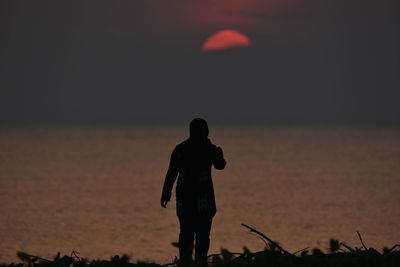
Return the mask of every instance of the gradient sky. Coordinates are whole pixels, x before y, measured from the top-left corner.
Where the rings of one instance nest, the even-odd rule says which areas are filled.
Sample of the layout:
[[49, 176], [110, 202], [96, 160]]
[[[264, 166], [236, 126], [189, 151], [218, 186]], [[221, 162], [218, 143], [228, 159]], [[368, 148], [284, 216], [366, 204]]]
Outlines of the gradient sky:
[[[400, 2], [393, 0], [371, 1], [349, 0], [212, 0], [78, 1], [4, 1], [0, 5], [1, 50], [0, 55], [0, 122], [39, 121], [117, 121], [146, 122], [185, 122], [198, 115], [215, 122], [312, 122], [325, 123], [334, 122], [399, 123], [400, 115]], [[232, 29], [244, 32], [252, 41], [253, 47], [213, 53], [203, 53], [201, 48], [206, 38], [220, 29]]]

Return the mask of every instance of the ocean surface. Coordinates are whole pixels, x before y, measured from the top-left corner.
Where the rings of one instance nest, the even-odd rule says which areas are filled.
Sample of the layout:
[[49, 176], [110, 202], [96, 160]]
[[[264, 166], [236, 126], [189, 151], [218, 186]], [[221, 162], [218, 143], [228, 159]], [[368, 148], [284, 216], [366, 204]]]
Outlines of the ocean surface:
[[[177, 241], [179, 225], [175, 214], [175, 198], [165, 210], [160, 207], [160, 193], [172, 148], [189, 136], [187, 126], [102, 124], [96, 125], [55, 124], [51, 125], [0, 125], [0, 262], [17, 261], [16, 252], [21, 251], [47, 258], [53, 257], [58, 251], [69, 255], [73, 250], [80, 252], [80, 257], [107, 259], [112, 255], [125, 253], [131, 255], [133, 261], [146, 259], [162, 263], [170, 262], [178, 252], [170, 243]], [[292, 252], [308, 247], [326, 249], [330, 238], [335, 238], [354, 246], [360, 247], [356, 231], [360, 231], [367, 246], [382, 249], [400, 242], [400, 126], [396, 126], [250, 125], [220, 126], [210, 124], [211, 141], [222, 147], [228, 164], [223, 171], [212, 171], [218, 210], [213, 224], [210, 253], [218, 253], [221, 247], [240, 253], [244, 245], [253, 250], [262, 250], [265, 244], [239, 224], [246, 223], [263, 232]]]

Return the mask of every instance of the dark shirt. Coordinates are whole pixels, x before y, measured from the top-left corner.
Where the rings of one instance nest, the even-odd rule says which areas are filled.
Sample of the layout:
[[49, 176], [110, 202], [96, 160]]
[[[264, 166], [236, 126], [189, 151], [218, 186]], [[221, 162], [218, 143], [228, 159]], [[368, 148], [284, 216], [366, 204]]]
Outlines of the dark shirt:
[[211, 174], [211, 168], [212, 164], [216, 169], [222, 170], [226, 166], [226, 161], [224, 160], [222, 150], [218, 147], [211, 143], [209, 139], [198, 139], [190, 138], [176, 146], [172, 153], [169, 168], [165, 180], [163, 188], [163, 196], [169, 200], [171, 195], [172, 187], [178, 175], [178, 179], [176, 189], [176, 205], [178, 217], [191, 216], [214, 216], [216, 212], [216, 208], [214, 192]]

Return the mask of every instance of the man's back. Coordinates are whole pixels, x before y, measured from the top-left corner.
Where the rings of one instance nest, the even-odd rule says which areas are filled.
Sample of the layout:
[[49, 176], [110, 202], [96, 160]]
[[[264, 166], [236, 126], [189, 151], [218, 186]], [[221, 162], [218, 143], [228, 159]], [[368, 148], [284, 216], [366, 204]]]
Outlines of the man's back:
[[216, 211], [214, 192], [211, 174], [211, 168], [213, 164], [218, 169], [223, 169], [226, 163], [223, 157], [222, 150], [211, 143], [209, 139], [189, 139], [183, 142], [176, 147], [172, 155], [173, 163], [179, 171], [176, 190], [177, 210], [178, 217], [187, 215], [192, 216], [198, 215], [205, 216], [213, 216]]

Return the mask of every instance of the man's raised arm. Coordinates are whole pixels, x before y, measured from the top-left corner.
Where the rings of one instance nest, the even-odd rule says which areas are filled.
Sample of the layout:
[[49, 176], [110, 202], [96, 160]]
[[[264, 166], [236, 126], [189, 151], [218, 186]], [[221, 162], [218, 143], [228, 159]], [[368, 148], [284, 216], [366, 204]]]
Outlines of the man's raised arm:
[[224, 158], [222, 149], [220, 147], [216, 147], [216, 151], [215, 158], [213, 164], [216, 169], [221, 170], [225, 168], [226, 162]]

